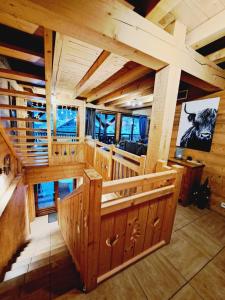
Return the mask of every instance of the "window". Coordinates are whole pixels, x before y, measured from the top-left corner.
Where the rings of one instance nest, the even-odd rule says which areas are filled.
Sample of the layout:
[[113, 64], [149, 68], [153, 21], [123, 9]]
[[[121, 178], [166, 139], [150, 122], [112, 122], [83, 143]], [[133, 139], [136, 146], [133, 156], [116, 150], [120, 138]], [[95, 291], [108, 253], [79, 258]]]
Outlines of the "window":
[[96, 138], [105, 143], [106, 143], [110, 144], [115, 142], [115, 114], [109, 114], [98, 112], [97, 114], [96, 112], [95, 125], [95, 138]]
[[121, 132], [121, 140], [125, 140], [138, 141], [140, 140], [140, 132], [139, 117], [130, 116], [122, 115]]
[[57, 136], [62, 136], [73, 137], [77, 136], [77, 108], [73, 107], [65, 106], [57, 106], [56, 123], [56, 132]]
[[68, 179], [59, 180], [58, 183], [58, 197], [61, 199], [65, 197], [65, 196], [73, 191], [74, 187], [74, 179], [72, 178], [70, 178]]

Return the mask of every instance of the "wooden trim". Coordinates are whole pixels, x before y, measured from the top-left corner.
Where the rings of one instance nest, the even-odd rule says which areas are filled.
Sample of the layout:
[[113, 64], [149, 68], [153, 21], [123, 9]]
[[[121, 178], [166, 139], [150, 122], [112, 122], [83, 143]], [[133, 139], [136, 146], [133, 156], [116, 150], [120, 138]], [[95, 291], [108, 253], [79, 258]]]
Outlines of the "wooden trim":
[[0, 104], [0, 109], [7, 110], [19, 110], [30, 111], [45, 112], [45, 109], [36, 108], [24, 106], [10, 105], [4, 104]]
[[88, 82], [88, 81], [92, 76], [101, 66], [106, 60], [110, 55], [111, 54], [109, 51], [103, 50], [102, 52], [93, 64], [89, 69], [82, 79], [79, 82], [76, 86], [75, 89], [75, 95], [78, 96], [80, 95], [85, 88], [85, 86]]
[[40, 94], [36, 94], [28, 92], [20, 91], [15, 90], [11, 89], [0, 88], [0, 95], [2, 95], [18, 97], [26, 99], [34, 100], [33, 101], [37, 99], [38, 100], [45, 100], [45, 96]]
[[98, 284], [110, 277], [134, 263], [144, 257], [148, 255], [156, 250], [161, 247], [165, 245], [167, 243], [164, 241], [160, 241], [160, 242], [148, 249], [144, 251], [138, 255], [129, 260], [110, 271], [102, 275], [97, 278], [97, 282]]
[[175, 189], [175, 185], [168, 185], [170, 186], [163, 187], [149, 191], [133, 195], [123, 198], [121, 198], [114, 200], [104, 202], [101, 206], [101, 216], [107, 215], [108, 214], [117, 212], [127, 208], [134, 207], [135, 205], [142, 204], [148, 201], [155, 200], [156, 198], [165, 196], [169, 195], [173, 193]]
[[24, 82], [28, 82], [34, 84], [43, 86], [45, 85], [45, 81], [42, 77], [37, 75], [20, 72], [12, 70], [1, 68], [0, 69], [0, 77], [3, 78], [9, 79], [22, 81]]
[[27, 61], [33, 63], [40, 62], [38, 63], [43, 63], [43, 58], [42, 54], [38, 53], [22, 48], [18, 47], [14, 45], [9, 45], [4, 43], [0, 43], [0, 54], [5, 56], [12, 57], [18, 59]]
[[207, 55], [207, 57], [208, 59], [215, 62], [217, 64], [221, 63], [225, 61], [225, 48], [224, 48]]

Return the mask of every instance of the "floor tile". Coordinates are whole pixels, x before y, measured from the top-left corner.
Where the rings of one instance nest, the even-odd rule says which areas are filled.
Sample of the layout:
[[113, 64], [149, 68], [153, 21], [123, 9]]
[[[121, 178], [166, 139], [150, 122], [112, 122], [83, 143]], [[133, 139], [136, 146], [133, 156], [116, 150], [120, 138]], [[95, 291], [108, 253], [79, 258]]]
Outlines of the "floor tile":
[[170, 244], [166, 246], [159, 250], [159, 252], [188, 280], [193, 276], [209, 261], [209, 257], [204, 254], [204, 251], [200, 251], [196, 246], [191, 244], [188, 239], [185, 238], [180, 230], [173, 234]]
[[169, 299], [185, 282], [184, 278], [180, 274], [160, 253], [156, 252], [152, 254], [141, 260], [133, 266], [131, 268], [132, 271], [140, 285], [149, 299], [154, 300], [159, 300]]

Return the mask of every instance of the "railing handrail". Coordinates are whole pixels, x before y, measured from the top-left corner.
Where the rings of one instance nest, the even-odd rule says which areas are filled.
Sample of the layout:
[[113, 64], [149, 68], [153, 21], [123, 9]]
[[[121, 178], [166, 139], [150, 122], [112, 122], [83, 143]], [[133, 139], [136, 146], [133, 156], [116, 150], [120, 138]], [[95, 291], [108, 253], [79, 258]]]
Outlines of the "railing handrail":
[[60, 198], [59, 198], [61, 202], [62, 202], [71, 198], [81, 193], [82, 191], [83, 193], [83, 183], [82, 185], [78, 187], [78, 188], [74, 190], [70, 193], [65, 196], [66, 197]]
[[126, 189], [133, 188], [139, 186], [143, 186], [158, 182], [158, 181], [162, 180], [175, 179], [176, 177], [177, 172], [173, 170], [168, 170], [170, 171], [166, 171], [158, 173], [153, 173], [144, 175], [140, 175], [132, 177], [114, 180], [103, 182], [102, 193], [103, 194], [105, 194], [120, 191]]

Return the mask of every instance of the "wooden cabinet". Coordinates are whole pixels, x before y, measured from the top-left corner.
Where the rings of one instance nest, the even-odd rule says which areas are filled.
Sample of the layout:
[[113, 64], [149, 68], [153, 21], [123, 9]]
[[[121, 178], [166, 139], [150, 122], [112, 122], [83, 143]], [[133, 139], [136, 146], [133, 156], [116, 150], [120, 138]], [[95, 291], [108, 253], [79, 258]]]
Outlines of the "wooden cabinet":
[[180, 193], [179, 200], [184, 206], [190, 204], [192, 192], [193, 192], [193, 188], [201, 182], [201, 178], [204, 166], [203, 164], [191, 162], [189, 161], [176, 159], [174, 158], [170, 158], [168, 162], [168, 165], [172, 165], [176, 164], [180, 165], [184, 167], [184, 174], [182, 180], [181, 189]]

